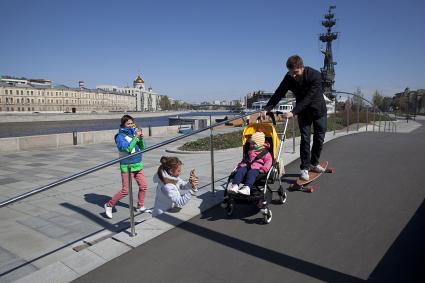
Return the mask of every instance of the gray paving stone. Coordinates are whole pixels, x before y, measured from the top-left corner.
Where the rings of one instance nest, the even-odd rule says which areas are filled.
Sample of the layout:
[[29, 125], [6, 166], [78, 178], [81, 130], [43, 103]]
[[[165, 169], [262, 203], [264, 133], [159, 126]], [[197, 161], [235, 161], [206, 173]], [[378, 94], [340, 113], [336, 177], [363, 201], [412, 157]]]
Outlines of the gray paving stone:
[[[25, 276], [30, 275], [39, 270], [38, 268], [31, 264], [30, 264], [23, 260], [19, 260], [15, 262], [8, 265], [1, 266], [7, 271], [3, 272], [4, 271], [0, 272], [0, 282], [5, 283], [12, 282], [16, 282], [16, 280]], [[20, 268], [16, 269], [14, 269], [18, 267]]]
[[129, 246], [121, 242], [116, 241], [110, 238], [89, 247], [88, 249], [99, 256], [108, 261], [132, 249]]
[[67, 266], [80, 275], [82, 275], [99, 266], [106, 262], [106, 260], [93, 252], [87, 249], [85, 249], [77, 253], [62, 260], [61, 262]]
[[17, 223], [19, 223], [28, 227], [35, 229], [41, 228], [52, 224], [51, 222], [47, 221], [42, 218], [38, 217], [29, 217], [29, 218], [22, 220], [18, 220]]
[[35, 272], [14, 282], [17, 283], [66, 283], [71, 281], [80, 275], [74, 271], [70, 268], [61, 262], [56, 262], [42, 269]]
[[15, 178], [9, 177], [5, 177], [7, 178], [1, 178], [0, 181], [0, 185], [4, 185], [14, 183], [20, 182], [20, 180]]

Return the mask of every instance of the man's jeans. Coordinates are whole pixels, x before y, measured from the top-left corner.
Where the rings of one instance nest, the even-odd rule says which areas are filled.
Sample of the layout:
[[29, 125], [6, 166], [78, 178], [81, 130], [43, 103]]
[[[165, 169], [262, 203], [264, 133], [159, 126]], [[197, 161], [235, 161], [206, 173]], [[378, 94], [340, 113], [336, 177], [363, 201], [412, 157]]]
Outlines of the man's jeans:
[[[300, 154], [301, 161], [300, 170], [309, 170], [311, 165], [315, 166], [315, 165], [319, 164], [319, 160], [322, 149], [326, 131], [327, 129], [327, 114], [319, 118], [315, 119], [308, 115], [298, 115], [298, 122], [301, 135]], [[313, 145], [311, 151], [310, 150], [311, 124], [313, 124]]]

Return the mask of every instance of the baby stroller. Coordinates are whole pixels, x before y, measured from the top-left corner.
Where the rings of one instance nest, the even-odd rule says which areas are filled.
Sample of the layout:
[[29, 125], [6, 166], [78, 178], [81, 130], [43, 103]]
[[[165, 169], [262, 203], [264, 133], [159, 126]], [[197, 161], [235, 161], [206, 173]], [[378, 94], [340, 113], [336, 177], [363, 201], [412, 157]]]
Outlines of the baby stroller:
[[[273, 159], [272, 167], [265, 173], [260, 173], [257, 177], [251, 190], [250, 195], [239, 194], [228, 191], [229, 183], [232, 181], [238, 167], [234, 169], [228, 178], [225, 188], [224, 199], [221, 205], [225, 210], [227, 215], [230, 216], [233, 214], [235, 204], [235, 200], [243, 200], [249, 202], [259, 204], [261, 213], [263, 214], [263, 219], [266, 224], [270, 223], [272, 219], [272, 212], [269, 207], [268, 199], [273, 200], [273, 196], [277, 193], [279, 197], [278, 202], [281, 204], [285, 203], [287, 198], [286, 189], [281, 182], [281, 178], [284, 173], [284, 168], [282, 155], [283, 153], [283, 147], [286, 136], [286, 131], [288, 123], [286, 119], [284, 130], [279, 140], [278, 134], [275, 129], [276, 123], [275, 118], [273, 113], [269, 111], [268, 115], [272, 118], [273, 124], [261, 122], [261, 118], [258, 116], [257, 123], [249, 124], [244, 128], [242, 140], [243, 150], [244, 155], [249, 149], [250, 145], [248, 141], [252, 135], [259, 130], [264, 132], [266, 141], [270, 144], [269, 151]], [[273, 189], [270, 185], [276, 182], [278, 182], [278, 186], [273, 186]], [[275, 112], [278, 114], [283, 112]]]

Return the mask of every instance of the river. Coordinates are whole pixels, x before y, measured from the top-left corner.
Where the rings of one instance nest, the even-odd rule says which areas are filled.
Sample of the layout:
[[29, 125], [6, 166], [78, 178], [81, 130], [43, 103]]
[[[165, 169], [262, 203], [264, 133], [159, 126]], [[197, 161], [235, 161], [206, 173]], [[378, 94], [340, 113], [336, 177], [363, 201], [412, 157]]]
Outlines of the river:
[[[119, 129], [120, 119], [104, 119], [96, 120], [92, 120], [82, 120], [60, 121], [28, 122], [14, 122], [0, 123], [0, 138], [40, 135], [63, 133], [70, 133], [74, 131], [80, 132]], [[158, 126], [168, 126], [168, 117], [176, 117], [176, 115], [166, 115], [168, 116], [139, 118], [135, 118], [136, 125], [139, 127]], [[179, 115], [180, 117], [201, 116], [223, 116], [235, 113], [225, 112], [193, 112]]]

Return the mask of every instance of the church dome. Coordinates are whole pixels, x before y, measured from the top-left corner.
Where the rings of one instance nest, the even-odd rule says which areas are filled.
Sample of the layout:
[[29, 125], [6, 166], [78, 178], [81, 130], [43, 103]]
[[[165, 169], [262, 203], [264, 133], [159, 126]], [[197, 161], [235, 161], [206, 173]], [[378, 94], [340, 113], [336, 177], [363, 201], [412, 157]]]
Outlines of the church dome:
[[144, 83], [144, 81], [139, 74], [134, 81], [134, 83], [139, 84], [140, 83]]

